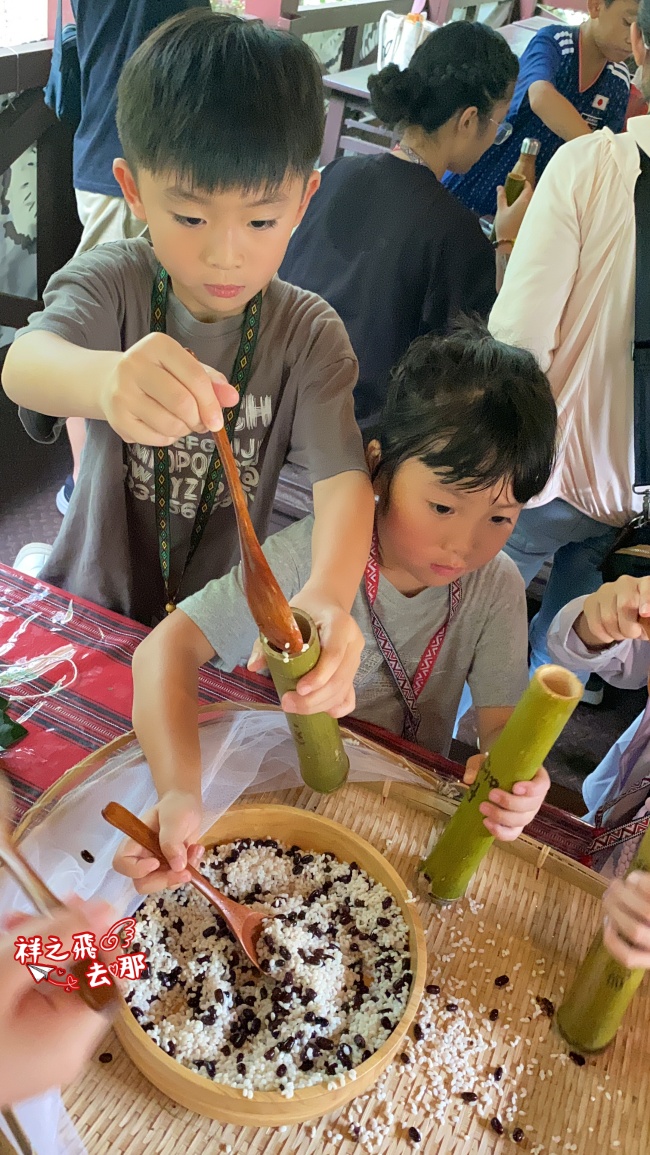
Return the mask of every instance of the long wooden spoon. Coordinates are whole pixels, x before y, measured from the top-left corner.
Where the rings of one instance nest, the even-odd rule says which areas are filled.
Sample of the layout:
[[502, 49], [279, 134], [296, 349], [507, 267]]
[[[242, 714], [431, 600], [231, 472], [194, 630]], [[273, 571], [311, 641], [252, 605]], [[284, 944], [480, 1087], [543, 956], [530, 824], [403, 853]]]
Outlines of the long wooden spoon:
[[242, 562], [243, 585], [250, 611], [262, 634], [279, 650], [293, 655], [302, 652], [304, 640], [288, 603], [262, 551], [253, 526], [231, 446], [224, 428], [213, 432], [228, 483], [236, 515]]
[[[207, 878], [188, 863], [186, 868], [190, 876], [191, 883], [218, 911], [250, 960], [256, 968], [261, 970], [256, 949], [256, 943], [262, 928], [263, 923], [268, 916], [252, 910], [248, 907], [229, 898], [211, 884]], [[157, 835], [137, 817], [119, 803], [110, 802], [101, 812], [107, 822], [135, 841], [157, 858], [163, 867], [170, 867], [161, 850]]]
[[[4, 865], [39, 913], [46, 916], [51, 916], [67, 908], [65, 903], [57, 898], [16, 847], [12, 846], [0, 839], [0, 864]], [[112, 980], [110, 986], [105, 984], [95, 987], [91, 987], [86, 976], [87, 962], [81, 960], [73, 962], [69, 972], [77, 978], [78, 986], [75, 990], [88, 1006], [95, 1011], [105, 1011], [117, 1008], [119, 1001], [119, 990]], [[98, 961], [104, 961], [98, 951]]]

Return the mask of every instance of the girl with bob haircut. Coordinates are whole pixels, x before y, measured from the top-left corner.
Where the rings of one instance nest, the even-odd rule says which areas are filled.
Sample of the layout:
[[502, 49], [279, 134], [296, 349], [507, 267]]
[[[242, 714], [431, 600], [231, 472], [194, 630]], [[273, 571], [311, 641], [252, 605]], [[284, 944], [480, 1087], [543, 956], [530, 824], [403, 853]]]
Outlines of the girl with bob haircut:
[[[308, 701], [300, 689], [283, 697], [282, 707], [293, 712], [327, 711], [337, 718], [352, 713], [447, 755], [463, 686], [467, 679], [477, 711], [481, 750], [487, 751], [509, 717], [527, 683], [527, 618], [523, 580], [502, 550], [523, 505], [545, 485], [554, 459], [556, 412], [548, 384], [531, 354], [496, 342], [479, 328], [444, 337], [424, 336], [413, 344], [396, 369], [379, 427], [366, 450], [376, 497], [376, 519], [369, 560], [351, 612], [366, 639], [361, 664], [341, 662], [338, 678]], [[198, 854], [202, 815], [197, 683], [199, 666], [211, 660], [228, 669], [245, 661], [258, 635], [244, 595], [239, 567], [187, 599], [143, 641], [134, 655], [134, 724], [159, 794], [159, 803], [145, 820], [157, 830], [172, 872], [159, 871], [157, 861], [132, 843], [118, 850], [117, 868], [134, 878], [142, 891], [183, 881], [182, 870]], [[512, 794], [495, 790], [483, 811], [489, 831], [502, 839], [514, 838], [538, 810], [550, 782], [542, 769], [532, 783], [516, 783]], [[310, 565], [312, 519], [308, 517], [266, 540], [264, 551], [286, 595], [296, 599]], [[480, 755], [468, 763], [469, 778], [475, 774]]]

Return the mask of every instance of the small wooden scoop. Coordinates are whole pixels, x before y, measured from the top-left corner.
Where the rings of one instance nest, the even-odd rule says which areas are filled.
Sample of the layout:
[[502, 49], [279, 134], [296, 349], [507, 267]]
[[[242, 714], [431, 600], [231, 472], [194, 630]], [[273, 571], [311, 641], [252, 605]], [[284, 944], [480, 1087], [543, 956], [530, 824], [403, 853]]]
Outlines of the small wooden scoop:
[[[192, 866], [188, 864], [186, 868], [190, 876], [191, 883], [218, 911], [249, 959], [257, 969], [261, 970], [256, 949], [256, 943], [262, 928], [263, 923], [268, 916], [259, 913], [227, 897], [210, 883], [207, 878]], [[117, 802], [110, 802], [102, 811], [102, 815], [108, 823], [135, 841], [157, 858], [162, 866], [170, 867], [162, 852], [157, 835], [137, 817]]]
[[[4, 865], [39, 913], [46, 916], [51, 916], [66, 908], [66, 904], [56, 897], [16, 847], [11, 846], [0, 839], [0, 864]], [[90, 987], [85, 973], [89, 962], [81, 960], [73, 963], [69, 971], [77, 980], [79, 984], [75, 991], [93, 1011], [108, 1011], [117, 1009], [120, 999], [119, 990], [115, 984]], [[97, 957], [100, 962], [104, 961], [99, 951]]]
[[303, 647], [303, 638], [289, 605], [262, 551], [252, 523], [228, 436], [223, 428], [212, 433], [218, 448], [228, 483], [236, 515], [240, 545], [244, 588], [250, 611], [261, 632], [277, 650], [293, 655], [300, 653]]

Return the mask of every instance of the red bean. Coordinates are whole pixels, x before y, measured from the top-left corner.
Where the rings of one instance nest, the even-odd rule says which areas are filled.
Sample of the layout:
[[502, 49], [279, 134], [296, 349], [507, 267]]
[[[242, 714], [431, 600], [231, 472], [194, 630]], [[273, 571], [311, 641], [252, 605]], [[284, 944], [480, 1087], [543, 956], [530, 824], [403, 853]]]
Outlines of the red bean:
[[555, 1012], [555, 1006], [551, 1000], [542, 996], [538, 996], [536, 1001], [545, 1016], [552, 1020]]

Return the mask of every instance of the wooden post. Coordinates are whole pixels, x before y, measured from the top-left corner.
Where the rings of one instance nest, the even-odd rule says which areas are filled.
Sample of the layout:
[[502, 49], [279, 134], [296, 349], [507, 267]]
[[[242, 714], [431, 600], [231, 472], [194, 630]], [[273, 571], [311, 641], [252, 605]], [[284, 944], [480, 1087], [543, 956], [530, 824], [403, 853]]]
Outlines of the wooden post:
[[[37, 300], [0, 292], [0, 324], [15, 328], [21, 327], [31, 312], [40, 307], [42, 294], [49, 277], [73, 255], [81, 234], [72, 182], [72, 130], [58, 120], [44, 102], [42, 88], [49, 64], [49, 46], [19, 46], [10, 58], [0, 53], [0, 87], [8, 86], [3, 91], [15, 91], [21, 74], [32, 86], [20, 92], [11, 106], [0, 113], [0, 172], [4, 172], [24, 152], [34, 143], [37, 147]], [[11, 76], [11, 65], [17, 75]]]
[[72, 257], [81, 238], [82, 228], [77, 212], [75, 195], [72, 182], [72, 154], [73, 132], [69, 126], [56, 119], [37, 141], [37, 296], [41, 298], [49, 278]]

